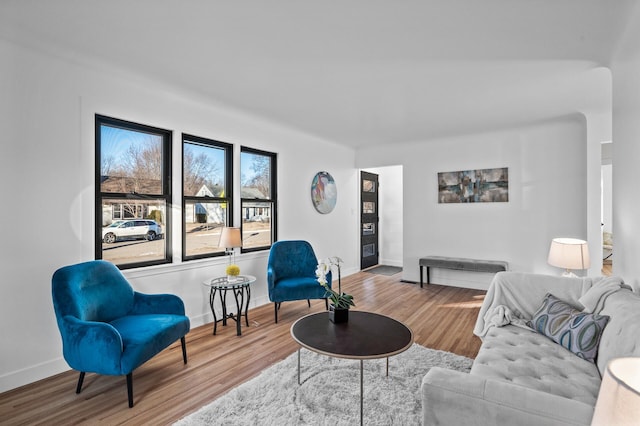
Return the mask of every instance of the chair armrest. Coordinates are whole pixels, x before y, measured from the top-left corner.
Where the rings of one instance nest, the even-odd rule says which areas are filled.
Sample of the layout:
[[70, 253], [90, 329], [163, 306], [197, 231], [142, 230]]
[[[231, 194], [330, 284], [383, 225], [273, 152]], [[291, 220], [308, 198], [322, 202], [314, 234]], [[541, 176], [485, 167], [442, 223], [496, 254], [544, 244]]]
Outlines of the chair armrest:
[[133, 315], [156, 314], [163, 314], [184, 315], [185, 313], [184, 303], [178, 296], [171, 294], [147, 294], [136, 292], [134, 292], [134, 304], [130, 314]]
[[122, 375], [120, 362], [123, 350], [123, 341], [117, 330], [110, 323], [79, 320], [75, 317], [67, 315], [61, 319], [60, 323], [62, 335], [64, 357], [71, 368], [80, 371], [111, 375]]
[[421, 385], [423, 418], [423, 424], [428, 425], [443, 424], [460, 425], [464, 424], [489, 425], [505, 424], [518, 425], [589, 425], [593, 414], [593, 406], [574, 400], [546, 393], [504, 381], [486, 379], [473, 374], [433, 367], [424, 377]]
[[272, 290], [275, 286], [276, 278], [276, 273], [275, 269], [271, 266], [268, 266], [267, 271], [267, 280], [268, 288]]

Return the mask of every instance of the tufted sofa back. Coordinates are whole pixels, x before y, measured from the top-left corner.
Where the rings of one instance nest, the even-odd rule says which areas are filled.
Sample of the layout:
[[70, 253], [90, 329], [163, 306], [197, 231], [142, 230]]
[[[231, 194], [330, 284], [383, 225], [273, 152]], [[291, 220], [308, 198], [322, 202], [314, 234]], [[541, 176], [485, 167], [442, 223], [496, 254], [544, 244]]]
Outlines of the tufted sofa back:
[[610, 319], [604, 330], [600, 341], [597, 360], [597, 365], [601, 375], [603, 375], [607, 364], [611, 359], [626, 356], [640, 357], [640, 313], [640, 295], [624, 288], [607, 297], [603, 310], [599, 314], [611, 316]]
[[58, 321], [68, 315], [82, 320], [108, 322], [127, 315], [131, 311], [134, 301], [134, 292], [131, 286], [116, 266], [106, 261], [96, 260], [60, 268], [54, 274], [52, 280], [52, 293], [55, 313]]

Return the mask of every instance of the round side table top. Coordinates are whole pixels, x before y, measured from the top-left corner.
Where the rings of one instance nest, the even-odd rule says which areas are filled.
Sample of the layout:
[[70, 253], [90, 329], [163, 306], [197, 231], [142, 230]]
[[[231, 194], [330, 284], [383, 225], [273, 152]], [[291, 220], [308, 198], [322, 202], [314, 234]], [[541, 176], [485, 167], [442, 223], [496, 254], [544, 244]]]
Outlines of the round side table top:
[[372, 359], [388, 357], [398, 354], [408, 349], [413, 343], [413, 334], [410, 328], [401, 322], [384, 315], [368, 312], [350, 310], [348, 322], [336, 324], [330, 321], [328, 311], [308, 315], [297, 320], [291, 327], [291, 334], [294, 340], [304, 347], [312, 351], [336, 357], [355, 359]]
[[231, 289], [236, 288], [245, 287], [252, 283], [252, 282], [256, 281], [256, 277], [248, 275], [238, 275], [234, 281], [230, 281], [227, 276], [223, 276], [206, 280], [203, 283], [203, 285], [214, 288], [219, 289]]

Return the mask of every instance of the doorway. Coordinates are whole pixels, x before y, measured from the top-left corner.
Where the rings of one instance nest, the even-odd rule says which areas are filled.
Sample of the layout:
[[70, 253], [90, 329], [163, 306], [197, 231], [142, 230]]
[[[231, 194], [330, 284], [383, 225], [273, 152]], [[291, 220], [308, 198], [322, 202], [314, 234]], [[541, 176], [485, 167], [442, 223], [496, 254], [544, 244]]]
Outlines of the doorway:
[[601, 199], [602, 247], [602, 256], [603, 262], [602, 271], [604, 275], [611, 275], [613, 267], [613, 255], [614, 251], [613, 244], [613, 223], [612, 200], [612, 169], [613, 145], [610, 141], [601, 143]]
[[378, 264], [379, 260], [379, 213], [378, 175], [370, 172], [361, 171], [360, 182], [360, 197], [361, 201], [360, 212], [360, 227], [361, 231], [360, 238], [360, 257], [361, 269], [365, 269]]

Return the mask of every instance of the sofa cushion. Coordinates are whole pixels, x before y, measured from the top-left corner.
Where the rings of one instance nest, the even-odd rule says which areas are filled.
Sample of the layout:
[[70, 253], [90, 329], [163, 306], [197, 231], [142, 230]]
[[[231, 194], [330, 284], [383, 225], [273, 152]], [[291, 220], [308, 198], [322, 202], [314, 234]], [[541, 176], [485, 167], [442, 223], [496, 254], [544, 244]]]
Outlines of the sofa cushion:
[[164, 314], [149, 314], [147, 315], [135, 315], [122, 317], [109, 323], [120, 333], [123, 347], [120, 362], [120, 372], [114, 374], [126, 374], [142, 364], [183, 336], [188, 333], [190, 325], [188, 317], [182, 315]]
[[544, 335], [584, 359], [594, 362], [597, 355], [600, 338], [610, 316], [593, 314], [582, 311], [548, 293], [539, 309], [534, 315], [529, 325], [539, 333]]
[[471, 374], [477, 374], [487, 378], [511, 382], [515, 384], [593, 405], [596, 401], [601, 381], [599, 372], [595, 364], [578, 357], [571, 352], [542, 335], [528, 329], [511, 325], [501, 327], [492, 327], [484, 338], [482, 347], [472, 366]]

